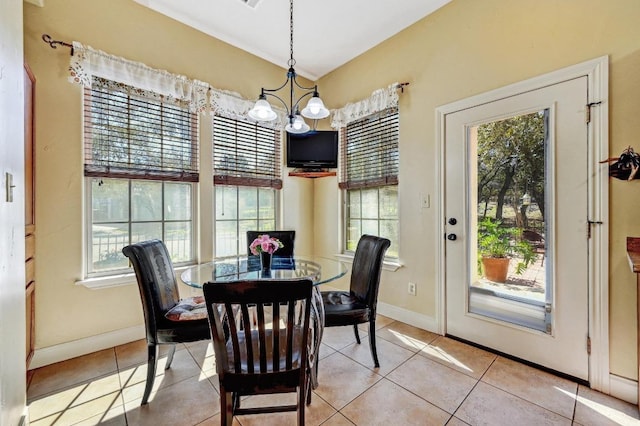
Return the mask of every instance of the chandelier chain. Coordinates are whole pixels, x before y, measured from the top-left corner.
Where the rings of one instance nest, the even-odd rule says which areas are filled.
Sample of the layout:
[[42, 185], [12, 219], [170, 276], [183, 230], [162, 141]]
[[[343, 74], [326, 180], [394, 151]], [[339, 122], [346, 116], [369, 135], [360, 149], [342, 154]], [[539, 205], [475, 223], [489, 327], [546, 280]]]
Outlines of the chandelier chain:
[[292, 67], [294, 66], [296, 61], [295, 60], [293, 56], [293, 24], [293, 0], [290, 0], [290, 58], [288, 62], [288, 66]]

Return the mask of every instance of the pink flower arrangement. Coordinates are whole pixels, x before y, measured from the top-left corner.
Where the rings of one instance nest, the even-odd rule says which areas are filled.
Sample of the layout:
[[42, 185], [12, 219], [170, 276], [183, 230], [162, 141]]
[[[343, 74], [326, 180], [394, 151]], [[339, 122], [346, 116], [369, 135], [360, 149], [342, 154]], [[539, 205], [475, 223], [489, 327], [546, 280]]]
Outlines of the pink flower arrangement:
[[257, 255], [262, 252], [266, 252], [272, 254], [278, 249], [284, 246], [281, 241], [276, 238], [271, 237], [267, 234], [263, 234], [258, 236], [250, 245], [250, 250], [253, 255]]

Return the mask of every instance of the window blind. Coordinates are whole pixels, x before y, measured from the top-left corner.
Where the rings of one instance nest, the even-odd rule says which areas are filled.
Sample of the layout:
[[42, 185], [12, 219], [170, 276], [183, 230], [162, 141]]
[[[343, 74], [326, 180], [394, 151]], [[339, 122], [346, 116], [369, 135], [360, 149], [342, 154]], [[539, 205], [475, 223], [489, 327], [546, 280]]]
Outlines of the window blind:
[[84, 98], [84, 137], [85, 176], [196, 182], [199, 180], [198, 161], [198, 136], [197, 115], [190, 111], [186, 103], [119, 83], [95, 77], [91, 87], [85, 87]]
[[392, 107], [347, 124], [342, 130], [341, 153], [342, 165], [339, 185], [340, 189], [353, 189], [398, 184], [399, 156], [398, 148], [399, 136], [399, 116], [397, 107]]
[[215, 116], [213, 121], [214, 161], [214, 184], [266, 187], [277, 189], [282, 189], [280, 131], [268, 128], [249, 122], [219, 116]]

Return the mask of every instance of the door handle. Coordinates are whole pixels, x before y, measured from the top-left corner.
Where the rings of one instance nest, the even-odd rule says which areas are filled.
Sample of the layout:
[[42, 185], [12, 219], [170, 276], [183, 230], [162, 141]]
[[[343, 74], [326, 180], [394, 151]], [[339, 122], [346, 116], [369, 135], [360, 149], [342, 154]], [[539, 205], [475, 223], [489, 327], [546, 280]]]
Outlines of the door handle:
[[457, 235], [452, 233], [453, 234], [448, 234], [447, 237], [448, 240], [453, 241], [457, 240]]

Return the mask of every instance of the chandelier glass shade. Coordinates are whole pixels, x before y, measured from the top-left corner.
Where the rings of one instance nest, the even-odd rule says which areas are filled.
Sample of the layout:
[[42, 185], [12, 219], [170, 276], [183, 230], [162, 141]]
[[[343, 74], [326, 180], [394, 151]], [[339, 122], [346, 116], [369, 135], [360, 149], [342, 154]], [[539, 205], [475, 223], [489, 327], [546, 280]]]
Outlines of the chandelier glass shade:
[[[267, 96], [278, 100], [283, 106], [286, 112], [288, 121], [284, 129], [290, 133], [305, 133], [310, 130], [310, 126], [305, 122], [303, 117], [316, 120], [325, 118], [329, 116], [329, 111], [324, 105], [318, 94], [317, 85], [310, 87], [301, 86], [297, 81], [297, 75], [294, 67], [296, 62], [293, 56], [293, 0], [290, 0], [290, 58], [288, 62], [289, 68], [286, 81], [280, 87], [273, 89], [262, 88], [261, 93], [257, 101], [253, 107], [248, 113], [249, 117], [257, 121], [274, 121], [278, 116], [267, 100]], [[280, 91], [288, 86], [289, 90], [289, 96], [288, 103], [275, 93]], [[306, 106], [300, 111], [300, 105], [303, 100], [310, 97]], [[302, 95], [295, 99], [296, 88], [303, 91]]]

